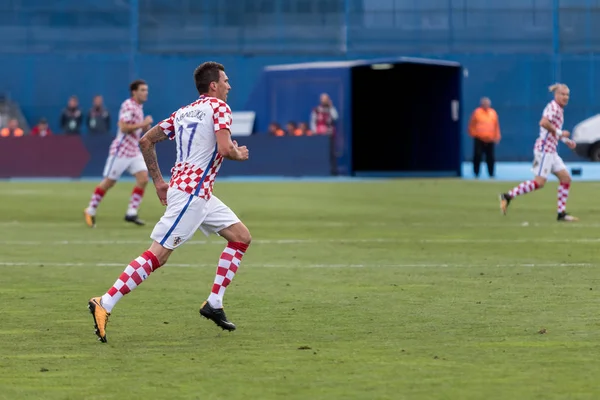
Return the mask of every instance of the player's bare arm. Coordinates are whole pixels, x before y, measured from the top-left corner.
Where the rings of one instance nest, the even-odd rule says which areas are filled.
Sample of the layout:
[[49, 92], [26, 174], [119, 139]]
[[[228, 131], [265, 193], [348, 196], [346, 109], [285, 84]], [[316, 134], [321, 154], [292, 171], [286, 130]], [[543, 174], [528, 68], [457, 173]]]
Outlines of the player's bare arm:
[[158, 164], [155, 146], [156, 143], [166, 140], [168, 138], [164, 133], [160, 127], [156, 125], [147, 132], [140, 140], [139, 145], [149, 173], [153, 180], [159, 199], [163, 205], [166, 205], [166, 196], [168, 188], [168, 184], [164, 180]]
[[232, 140], [230, 131], [227, 129], [222, 129], [218, 131], [217, 130], [216, 134], [218, 153], [225, 158], [232, 160], [241, 161], [246, 161], [249, 157], [249, 151], [246, 146], [238, 146], [237, 142]]
[[147, 132], [140, 140], [139, 144], [149, 172], [155, 184], [158, 182], [164, 182], [164, 180], [158, 164], [155, 146], [156, 143], [166, 140], [168, 138], [164, 133], [160, 127], [156, 125]]
[[150, 116], [146, 116], [144, 120], [140, 123], [135, 124], [127, 123], [120, 121], [118, 123], [119, 129], [124, 133], [132, 133], [141, 128], [145, 129], [153, 123], [153, 118]]
[[569, 137], [570, 132], [565, 130], [556, 132], [558, 131], [557, 130], [554, 126], [546, 117], [542, 117], [539, 124], [541, 127], [547, 130], [551, 133], [560, 137]]

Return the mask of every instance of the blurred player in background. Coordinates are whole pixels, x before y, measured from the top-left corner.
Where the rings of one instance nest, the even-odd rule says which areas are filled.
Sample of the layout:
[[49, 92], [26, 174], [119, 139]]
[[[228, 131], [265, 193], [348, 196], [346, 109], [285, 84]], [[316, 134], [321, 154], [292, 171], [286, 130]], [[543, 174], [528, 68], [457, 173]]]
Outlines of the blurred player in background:
[[570, 91], [566, 84], [557, 83], [549, 87], [550, 92], [554, 92], [554, 99], [545, 107], [540, 124], [540, 136], [535, 143], [534, 152], [534, 161], [532, 170], [535, 175], [534, 179], [522, 183], [508, 192], [500, 195], [500, 205], [502, 211], [505, 215], [510, 202], [517, 196], [525, 194], [544, 187], [550, 172], [559, 179], [557, 221], [577, 221], [578, 219], [566, 213], [566, 207], [571, 181], [571, 177], [562, 159], [557, 153], [558, 140], [564, 141], [570, 149], [576, 148], [576, 143], [569, 138], [569, 132], [562, 130], [564, 118], [564, 107], [568, 104]]
[[[189, 105], [181, 108], [159, 124], [148, 131], [140, 141], [140, 146], [161, 203], [167, 206], [165, 213], [156, 225], [151, 235], [153, 242], [149, 249], [131, 262], [109, 290], [103, 296], [91, 298], [88, 305], [94, 319], [96, 333], [100, 341], [106, 342], [106, 325], [112, 309], [121, 298], [139, 285], [155, 270], [166, 263], [173, 250], [191, 238], [198, 229], [206, 235], [215, 233], [227, 240], [227, 244], [219, 259], [216, 274], [210, 295], [200, 308], [200, 314], [225, 330], [232, 331], [237, 327], [228, 320], [223, 309], [223, 298], [225, 290], [232, 280], [251, 241], [250, 232], [229, 207], [212, 194], [214, 182], [224, 158], [243, 162], [249, 158], [248, 149], [231, 140], [232, 113], [226, 102], [230, 86], [223, 65], [207, 61], [194, 70], [194, 81], [201, 98]], [[155, 144], [168, 138], [176, 141], [177, 162], [173, 168], [170, 183], [165, 183], [157, 162]]]
[[96, 211], [101, 201], [108, 190], [113, 187], [122, 174], [126, 171], [135, 177], [136, 181], [125, 217], [125, 221], [140, 225], [144, 225], [143, 221], [138, 218], [138, 209], [143, 197], [145, 188], [148, 182], [148, 171], [139, 147], [139, 141], [142, 133], [150, 127], [153, 121], [151, 115], [144, 118], [143, 105], [148, 100], [148, 86], [144, 80], [135, 80], [130, 85], [131, 97], [123, 102], [119, 111], [118, 128], [118, 133], [111, 145], [103, 174], [104, 179], [95, 189], [88, 206], [84, 211], [85, 222], [90, 227], [95, 227], [96, 221]]

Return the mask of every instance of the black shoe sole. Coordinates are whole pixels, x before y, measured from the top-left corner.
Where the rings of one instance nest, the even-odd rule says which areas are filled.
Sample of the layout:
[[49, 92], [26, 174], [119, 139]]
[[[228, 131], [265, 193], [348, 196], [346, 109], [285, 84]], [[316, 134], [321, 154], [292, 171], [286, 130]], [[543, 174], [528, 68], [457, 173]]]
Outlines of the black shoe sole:
[[216, 325], [224, 330], [225, 330], [230, 332], [236, 330], [236, 326], [232, 323], [229, 323], [232, 325], [228, 325], [224, 324], [222, 320], [217, 318], [214, 314], [210, 309], [206, 310], [205, 311], [204, 307], [199, 310], [201, 316], [209, 320], [213, 321]]
[[98, 342], [99, 341], [103, 343], [107, 343], [107, 339], [105, 335], [103, 338], [100, 334], [95, 316], [95, 309], [96, 305], [93, 302], [89, 301], [88, 304], [88, 308], [90, 312], [92, 315], [94, 322], [95, 333], [98, 338]]
[[139, 226], [144, 226], [145, 224], [145, 222], [141, 220], [136, 217], [137, 218], [130, 218], [126, 217], [123, 219], [127, 222], [129, 222]]

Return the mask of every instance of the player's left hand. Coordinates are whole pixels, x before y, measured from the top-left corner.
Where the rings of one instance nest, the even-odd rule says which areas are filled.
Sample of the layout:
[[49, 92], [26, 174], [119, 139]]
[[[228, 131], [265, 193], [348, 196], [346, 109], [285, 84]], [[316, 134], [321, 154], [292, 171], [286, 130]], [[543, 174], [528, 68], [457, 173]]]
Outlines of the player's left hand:
[[165, 206], [167, 205], [167, 193], [169, 186], [169, 184], [163, 181], [163, 182], [156, 184], [155, 185], [157, 195], [162, 205]]
[[571, 149], [575, 149], [576, 147], [576, 142], [572, 140], [568, 140], [566, 143], [569, 148]]
[[153, 120], [152, 116], [149, 115], [145, 117], [143, 123], [147, 126], [151, 126], [153, 124]]

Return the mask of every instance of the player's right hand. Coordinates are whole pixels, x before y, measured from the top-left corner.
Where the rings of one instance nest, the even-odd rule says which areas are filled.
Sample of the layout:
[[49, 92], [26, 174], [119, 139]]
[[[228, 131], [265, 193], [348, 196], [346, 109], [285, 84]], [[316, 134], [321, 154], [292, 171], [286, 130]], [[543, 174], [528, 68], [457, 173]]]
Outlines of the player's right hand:
[[149, 115], [145, 117], [144, 121], [145, 125], [151, 125], [153, 123], [153, 119], [152, 116]]
[[245, 146], [240, 146], [242, 147], [237, 147], [238, 155], [238, 160], [243, 161], [248, 160], [249, 156], [249, 151], [247, 147]]
[[566, 130], [563, 130], [562, 132], [562, 136], [566, 138], [568, 138], [570, 136], [570, 132]]
[[232, 142], [236, 150], [238, 155], [237, 160], [242, 161], [246, 161], [249, 157], [249, 151], [246, 146], [242, 146], [240, 147], [239, 148], [238, 143], [235, 139]]
[[165, 206], [167, 205], [167, 193], [169, 186], [169, 184], [163, 181], [163, 182], [156, 184], [155, 185], [157, 195], [162, 205]]

